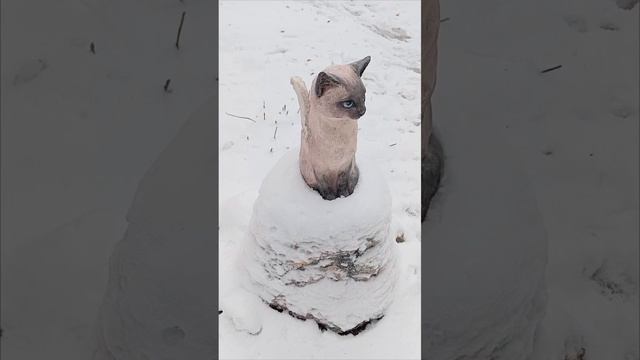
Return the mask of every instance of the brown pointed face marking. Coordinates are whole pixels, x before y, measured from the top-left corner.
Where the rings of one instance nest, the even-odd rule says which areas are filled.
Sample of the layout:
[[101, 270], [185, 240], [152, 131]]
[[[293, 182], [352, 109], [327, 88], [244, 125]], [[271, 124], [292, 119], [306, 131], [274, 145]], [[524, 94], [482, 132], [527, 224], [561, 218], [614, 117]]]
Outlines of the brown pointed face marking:
[[364, 115], [366, 111], [365, 100], [366, 89], [358, 77], [358, 82], [344, 82], [348, 84], [342, 87], [342, 91], [335, 92], [338, 99], [335, 103], [337, 117], [347, 117], [353, 119], [357, 119]]
[[328, 68], [319, 74], [314, 82], [314, 92], [318, 99], [321, 111], [328, 116], [336, 118], [358, 119], [366, 113], [365, 98], [366, 90], [360, 77], [364, 71], [370, 60], [370, 56], [359, 61], [345, 65], [335, 65]]

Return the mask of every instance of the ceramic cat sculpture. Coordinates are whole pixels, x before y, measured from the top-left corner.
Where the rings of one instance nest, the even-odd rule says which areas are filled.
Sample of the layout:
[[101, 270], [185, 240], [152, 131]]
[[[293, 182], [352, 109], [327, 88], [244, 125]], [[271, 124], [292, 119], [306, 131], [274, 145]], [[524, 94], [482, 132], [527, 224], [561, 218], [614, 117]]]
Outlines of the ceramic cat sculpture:
[[358, 119], [366, 113], [365, 96], [366, 90], [361, 77], [371, 58], [367, 56], [361, 60], [348, 64], [330, 66], [318, 74], [308, 91], [303, 80], [298, 77], [292, 77], [291, 81], [299, 101], [302, 126], [301, 143], [299, 161], [301, 175], [308, 186], [315, 190], [326, 200], [330, 200], [351, 195], [358, 181], [359, 172], [355, 159], [357, 143]]

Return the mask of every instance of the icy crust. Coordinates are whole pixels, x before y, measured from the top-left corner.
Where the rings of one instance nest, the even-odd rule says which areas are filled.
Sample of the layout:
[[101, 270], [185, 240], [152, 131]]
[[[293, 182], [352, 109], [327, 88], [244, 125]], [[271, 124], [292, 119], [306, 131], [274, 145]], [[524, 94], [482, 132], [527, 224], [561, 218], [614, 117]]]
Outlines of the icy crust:
[[285, 154], [264, 180], [254, 206], [248, 233], [248, 259], [244, 264], [252, 282], [252, 287], [265, 302], [293, 312], [298, 317], [313, 319], [336, 331], [347, 331], [367, 321], [380, 318], [391, 301], [397, 273], [393, 239], [389, 235], [391, 216], [391, 198], [387, 184], [371, 163], [357, 158], [361, 178], [351, 196], [327, 201], [305, 184], [299, 170], [297, 149]]

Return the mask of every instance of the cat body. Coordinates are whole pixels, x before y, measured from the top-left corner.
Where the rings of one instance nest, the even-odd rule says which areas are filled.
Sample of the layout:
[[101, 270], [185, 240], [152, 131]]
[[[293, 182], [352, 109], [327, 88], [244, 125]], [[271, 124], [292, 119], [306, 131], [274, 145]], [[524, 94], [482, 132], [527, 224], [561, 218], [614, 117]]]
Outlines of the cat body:
[[301, 175], [308, 186], [319, 192], [324, 199], [331, 200], [352, 194], [358, 181], [359, 172], [355, 159], [357, 144], [358, 120], [365, 112], [365, 88], [360, 77], [370, 60], [368, 56], [361, 60], [347, 65], [333, 65], [319, 73], [312, 83], [311, 89], [307, 90], [303, 80], [295, 76], [290, 80], [299, 99], [302, 127], [299, 163]]

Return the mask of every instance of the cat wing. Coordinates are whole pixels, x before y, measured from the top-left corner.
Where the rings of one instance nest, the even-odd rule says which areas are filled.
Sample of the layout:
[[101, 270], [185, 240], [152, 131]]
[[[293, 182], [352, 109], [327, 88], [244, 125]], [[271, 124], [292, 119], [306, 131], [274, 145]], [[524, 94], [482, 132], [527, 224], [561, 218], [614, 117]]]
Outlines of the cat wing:
[[308, 124], [307, 119], [309, 112], [310, 107], [309, 102], [309, 93], [303, 79], [297, 76], [293, 76], [290, 81], [297, 95], [298, 100], [299, 104], [302, 123], [303, 128], [306, 130], [308, 129]]

